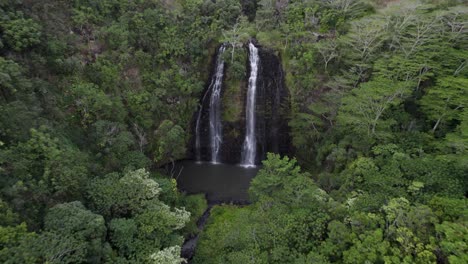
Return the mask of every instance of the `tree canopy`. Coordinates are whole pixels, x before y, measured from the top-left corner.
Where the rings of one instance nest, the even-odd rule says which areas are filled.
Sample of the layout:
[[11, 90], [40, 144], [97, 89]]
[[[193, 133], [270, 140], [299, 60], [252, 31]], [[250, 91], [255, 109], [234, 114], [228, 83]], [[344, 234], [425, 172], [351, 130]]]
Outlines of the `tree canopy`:
[[[468, 125], [468, 40], [467, 35], [468, 7], [463, 0], [420, 0], [398, 1], [376, 0], [199, 0], [131, 1], [99, 0], [48, 1], [0, 0], [0, 263], [182, 263], [181, 248], [185, 239], [200, 234], [193, 263], [467, 263]], [[221, 44], [226, 46], [222, 120], [228, 125], [243, 123], [242, 89], [248, 80], [248, 59], [246, 45], [251, 39], [263, 51], [279, 58], [288, 94], [287, 106], [291, 143], [289, 155], [268, 154], [249, 189], [250, 205], [214, 205], [204, 231], [200, 233], [196, 223], [208, 207], [204, 194], [188, 195], [179, 191], [172, 168], [178, 160], [189, 158], [194, 119], [208, 82], [214, 54]]]

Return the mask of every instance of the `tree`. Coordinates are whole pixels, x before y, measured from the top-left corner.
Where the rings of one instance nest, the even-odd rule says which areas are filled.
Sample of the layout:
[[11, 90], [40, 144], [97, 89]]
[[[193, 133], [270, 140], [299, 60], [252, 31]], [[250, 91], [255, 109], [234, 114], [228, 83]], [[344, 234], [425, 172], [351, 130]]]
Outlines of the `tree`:
[[176, 231], [182, 229], [189, 220], [191, 214], [183, 208], [171, 208], [159, 200], [161, 189], [156, 181], [150, 178], [149, 173], [142, 169], [134, 171], [130, 171], [121, 176], [116, 173], [110, 174], [100, 179], [95, 179], [88, 188], [88, 196], [92, 203], [94, 209], [101, 213], [109, 220], [110, 240], [113, 247], [117, 249], [119, 258], [141, 262], [150, 262], [153, 257], [158, 259], [159, 250], [182, 244], [182, 239]]
[[385, 32], [384, 28], [385, 26], [380, 19], [362, 19], [352, 24], [351, 32], [341, 39], [344, 43], [344, 45], [351, 48], [349, 55], [352, 59], [356, 60], [361, 63], [368, 63], [372, 59], [375, 54], [381, 47], [385, 39]]
[[33, 230], [41, 223], [40, 218], [42, 218], [45, 208], [59, 203], [83, 198], [82, 191], [87, 182], [89, 176], [88, 165], [89, 160], [87, 155], [80, 151], [73, 145], [51, 136], [47, 127], [41, 127], [37, 130], [31, 128], [30, 135], [30, 139], [12, 146], [0, 153], [2, 165], [5, 169], [0, 171], [8, 180], [3, 182], [3, 186], [9, 190], [6, 195], [13, 201], [12, 205]]
[[20, 263], [36, 263], [40, 261], [39, 258], [34, 250], [31, 250], [31, 245], [33, 245], [37, 238], [37, 234], [33, 232], [28, 232], [26, 223], [22, 223], [17, 225], [0, 226], [0, 260], [3, 263], [13, 264]]
[[149, 173], [144, 169], [138, 169], [140, 170], [130, 171], [121, 176], [116, 173], [109, 174], [102, 178], [93, 180], [90, 184], [88, 192], [88, 196], [91, 200], [95, 209], [102, 214], [107, 217], [109, 216], [116, 217], [128, 215], [134, 215], [145, 210], [151, 203], [157, 202], [157, 198], [161, 190], [157, 182], [149, 178]]
[[48, 213], [45, 217], [44, 230], [47, 231], [39, 236], [39, 241], [47, 243], [42, 247], [44, 260], [54, 263], [67, 263], [88, 262], [96, 263], [101, 262], [104, 257], [103, 250], [106, 233], [106, 228], [104, 219], [102, 216], [95, 214], [88, 210], [80, 202], [76, 201], [57, 205], [50, 209]]
[[213, 32], [220, 33], [220, 29], [221, 30], [229, 28], [236, 23], [237, 19], [242, 15], [242, 7], [240, 1], [236, 0], [228, 0], [224, 1], [218, 1], [214, 2], [210, 1], [205, 1], [200, 8], [202, 10], [201, 15], [203, 18], [208, 19], [210, 31]]
[[[150, 160], [142, 153], [141, 149], [137, 151], [137, 141], [135, 137], [127, 128], [124, 124], [118, 122], [114, 122], [103, 120], [95, 122], [92, 126], [92, 138], [95, 144], [95, 150], [99, 153], [104, 166], [107, 171], [111, 171], [125, 168], [126, 169], [135, 169], [148, 167]], [[137, 132], [142, 132], [142, 130], [137, 130]]]
[[69, 107], [73, 109], [77, 112], [81, 125], [86, 128], [92, 123], [100, 119], [111, 119], [115, 116], [113, 110], [113, 103], [109, 96], [104, 93], [97, 85], [90, 83], [81, 82], [72, 85], [68, 91], [67, 91], [71, 98], [70, 102]]
[[2, 57], [0, 57], [0, 90], [4, 101], [8, 102], [12, 100], [17, 94], [27, 94], [31, 92], [31, 83], [28, 79], [23, 76], [25, 70], [21, 66], [15, 62], [11, 60], [5, 59]]
[[151, 255], [150, 258], [151, 262], [155, 264], [162, 263], [172, 264], [176, 264], [183, 263], [185, 259], [181, 258], [180, 259], [181, 250], [180, 246], [175, 246], [171, 247], [165, 248], [164, 249], [158, 252]]
[[332, 261], [336, 262], [342, 259], [343, 252], [347, 250], [352, 243], [353, 235], [354, 235], [345, 224], [335, 220], [328, 223], [327, 232], [328, 238], [324, 241], [323, 241], [319, 248], [321, 253], [326, 256]]
[[77, 8], [73, 8], [72, 10], [73, 16], [72, 14], [72, 19], [74, 26], [76, 26], [79, 31], [79, 33], [86, 37], [88, 42], [91, 39], [93, 31], [93, 25], [97, 23], [98, 23], [101, 18], [96, 12], [93, 8], [85, 6], [86, 5], [81, 5]]
[[428, 89], [427, 94], [422, 98], [420, 102], [423, 110], [434, 124], [432, 128], [433, 134], [437, 129], [441, 123], [453, 121], [461, 119], [461, 114], [463, 109], [466, 105], [466, 98], [468, 95], [468, 79], [457, 77], [447, 77], [438, 80], [437, 85]]
[[382, 124], [382, 130], [388, 127], [390, 120], [386, 120], [387, 124], [385, 125], [382, 119], [384, 114], [390, 107], [399, 105], [402, 101], [402, 98], [410, 92], [406, 83], [396, 82], [386, 79], [378, 78], [363, 84], [358, 88], [353, 90], [351, 94], [343, 98], [343, 104], [338, 115], [338, 122], [342, 124], [350, 126], [357, 131], [366, 132], [368, 136], [372, 136], [376, 134], [378, 124]]
[[223, 42], [226, 42], [230, 44], [231, 48], [231, 63], [235, 62], [234, 61], [234, 57], [235, 49], [243, 46], [243, 44], [249, 36], [249, 34], [245, 32], [247, 28], [248, 24], [247, 18], [243, 16], [242, 16], [237, 19], [237, 20], [235, 24], [233, 25], [232, 29], [227, 31], [223, 31]]
[[162, 204], [158, 204], [148, 207], [145, 211], [132, 218], [113, 218], [110, 223], [111, 238], [110, 240], [113, 246], [117, 248], [119, 256], [130, 260], [134, 260], [140, 262], [146, 262], [155, 259], [157, 260], [164, 257], [169, 258], [168, 251], [175, 252], [173, 247], [178, 247], [180, 257], [180, 245], [183, 240], [176, 232], [184, 226], [188, 221], [191, 214], [184, 210], [175, 208], [172, 212], [167, 205]]
[[336, 41], [332, 39], [333, 40], [320, 42], [317, 45], [317, 49], [321, 56], [324, 63], [325, 71], [327, 71], [328, 65], [331, 61], [340, 56], [337, 50], [337, 45]]
[[281, 158], [279, 154], [267, 153], [267, 159], [263, 163], [263, 167], [252, 181], [249, 190], [250, 197], [254, 201], [274, 199], [277, 203], [294, 204], [299, 205], [321, 195], [319, 191], [312, 180], [308, 176], [310, 175], [301, 172], [296, 160], [285, 157]]
[[446, 135], [446, 144], [450, 147], [454, 149], [454, 153], [459, 154], [463, 154], [461, 155], [466, 157], [468, 153], [468, 109], [464, 108], [462, 113], [460, 113], [460, 123], [453, 132]]
[[44, 123], [45, 119], [40, 116], [42, 109], [37, 105], [37, 100], [34, 103], [29, 101], [16, 100], [5, 104], [0, 104], [0, 112], [4, 113], [0, 117], [0, 138], [5, 142], [11, 142], [28, 141], [31, 127], [41, 126], [39, 125]]
[[280, 20], [282, 15], [276, 8], [276, 0], [260, 0], [257, 4], [258, 6], [256, 11], [255, 20], [258, 29], [265, 30], [272, 30], [279, 25]]
[[17, 18], [5, 21], [3, 21], [1, 26], [0, 26], [3, 30], [3, 35], [4, 33], [6, 43], [15, 51], [20, 52], [35, 45], [40, 43], [41, 31], [40, 33], [41, 27], [38, 23], [31, 19], [26, 19], [21, 16]]
[[468, 209], [466, 206], [464, 198], [458, 199], [440, 196], [435, 196], [429, 201], [428, 205], [430, 206], [434, 213], [440, 220], [448, 222], [456, 222], [461, 220], [468, 215]]
[[405, 58], [409, 58], [421, 50], [422, 48], [435, 40], [436, 36], [433, 32], [437, 32], [442, 30], [442, 26], [438, 17], [428, 16], [415, 16], [415, 11], [413, 6], [408, 9], [403, 11], [403, 15], [391, 17], [388, 21], [388, 25], [392, 42], [391, 46], [393, 46], [404, 54]]
[[377, 229], [373, 231], [368, 231], [360, 235], [353, 240], [353, 245], [350, 249], [343, 252], [343, 259], [344, 263], [350, 263], [348, 264], [357, 263], [355, 264], [370, 262], [370, 263], [383, 262], [384, 258], [388, 255], [391, 248], [389, 243], [383, 239], [383, 233], [381, 229]]
[[163, 164], [169, 162], [173, 162], [177, 159], [183, 157], [186, 151], [185, 142], [185, 133], [183, 128], [169, 120], [164, 120], [159, 126], [156, 131], [155, 154], [155, 161], [159, 164]]
[[448, 259], [449, 263], [459, 264], [468, 262], [468, 250], [467, 246], [468, 240], [468, 229], [465, 222], [455, 223], [445, 221], [441, 224], [438, 224], [436, 227], [437, 232], [440, 236], [439, 244], [443, 252]]

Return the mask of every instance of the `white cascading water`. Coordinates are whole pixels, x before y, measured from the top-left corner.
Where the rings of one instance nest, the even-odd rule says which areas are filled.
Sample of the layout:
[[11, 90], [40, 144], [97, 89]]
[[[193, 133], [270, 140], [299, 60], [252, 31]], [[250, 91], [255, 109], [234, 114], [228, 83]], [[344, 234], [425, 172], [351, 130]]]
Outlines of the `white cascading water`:
[[200, 123], [203, 110], [203, 104], [207, 96], [211, 92], [209, 107], [209, 130], [211, 154], [211, 162], [215, 163], [219, 163], [220, 159], [219, 157], [222, 141], [221, 105], [221, 93], [224, 70], [224, 61], [222, 57], [226, 47], [223, 44], [219, 49], [216, 62], [216, 68], [210, 84], [202, 100], [202, 103], [197, 117], [195, 130], [196, 136], [195, 149], [196, 147], [196, 157], [197, 161], [201, 161]]
[[246, 132], [242, 150], [242, 156], [241, 165], [247, 167], [251, 167], [255, 166], [257, 142], [256, 143], [255, 126], [256, 122], [255, 117], [256, 95], [257, 81], [258, 67], [260, 60], [258, 54], [258, 50], [253, 43], [249, 43], [249, 47], [250, 75], [248, 85], [247, 99], [246, 106]]
[[214, 163], [218, 163], [220, 159], [219, 160], [219, 155], [221, 147], [222, 141], [222, 131], [221, 108], [221, 93], [222, 85], [224, 70], [224, 62], [222, 58], [222, 55], [225, 49], [224, 44], [220, 48], [218, 55], [217, 62], [214, 85], [213, 86], [210, 101], [210, 109], [209, 114], [210, 126], [211, 160]]

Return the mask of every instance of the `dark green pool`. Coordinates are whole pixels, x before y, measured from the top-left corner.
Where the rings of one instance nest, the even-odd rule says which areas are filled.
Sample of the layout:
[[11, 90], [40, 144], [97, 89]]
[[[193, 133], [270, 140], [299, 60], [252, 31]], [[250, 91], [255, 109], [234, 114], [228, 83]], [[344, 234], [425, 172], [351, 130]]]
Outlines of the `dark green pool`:
[[247, 168], [236, 165], [224, 164], [200, 163], [192, 161], [182, 161], [177, 163], [176, 168], [176, 175], [179, 174], [177, 178], [179, 189], [190, 194], [201, 193], [205, 193], [207, 198], [211, 202], [232, 202], [243, 203], [248, 202], [248, 190], [250, 182], [257, 173], [260, 167], [251, 168]]

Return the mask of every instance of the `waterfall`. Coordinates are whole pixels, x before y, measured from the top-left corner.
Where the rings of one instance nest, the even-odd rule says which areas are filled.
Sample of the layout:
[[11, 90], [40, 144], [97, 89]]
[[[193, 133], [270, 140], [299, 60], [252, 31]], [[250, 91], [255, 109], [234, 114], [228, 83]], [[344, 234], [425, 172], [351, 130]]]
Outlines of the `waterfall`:
[[257, 78], [259, 61], [258, 50], [253, 43], [249, 43], [249, 47], [250, 75], [248, 84], [248, 88], [246, 106], [246, 131], [245, 138], [242, 149], [242, 156], [241, 165], [247, 167], [255, 166], [257, 145], [256, 139], [255, 128], [256, 118], [255, 114], [256, 98]]
[[222, 131], [221, 108], [221, 91], [223, 78], [224, 68], [224, 62], [222, 58], [222, 55], [225, 49], [224, 45], [222, 45], [219, 51], [216, 66], [216, 72], [214, 78], [214, 82], [210, 99], [210, 109], [209, 113], [210, 127], [210, 131], [211, 161], [215, 163], [219, 163], [219, 153], [221, 148], [222, 140]]
[[208, 94], [210, 94], [209, 109], [209, 132], [211, 156], [211, 162], [219, 164], [220, 158], [219, 156], [222, 142], [222, 131], [221, 108], [221, 93], [224, 70], [224, 61], [222, 57], [226, 47], [223, 45], [219, 48], [216, 61], [215, 70], [209, 86], [202, 99], [201, 105], [197, 117], [195, 129], [196, 137], [195, 141], [196, 157], [197, 161], [201, 161], [201, 137], [200, 133], [201, 119], [203, 111], [203, 106]]

